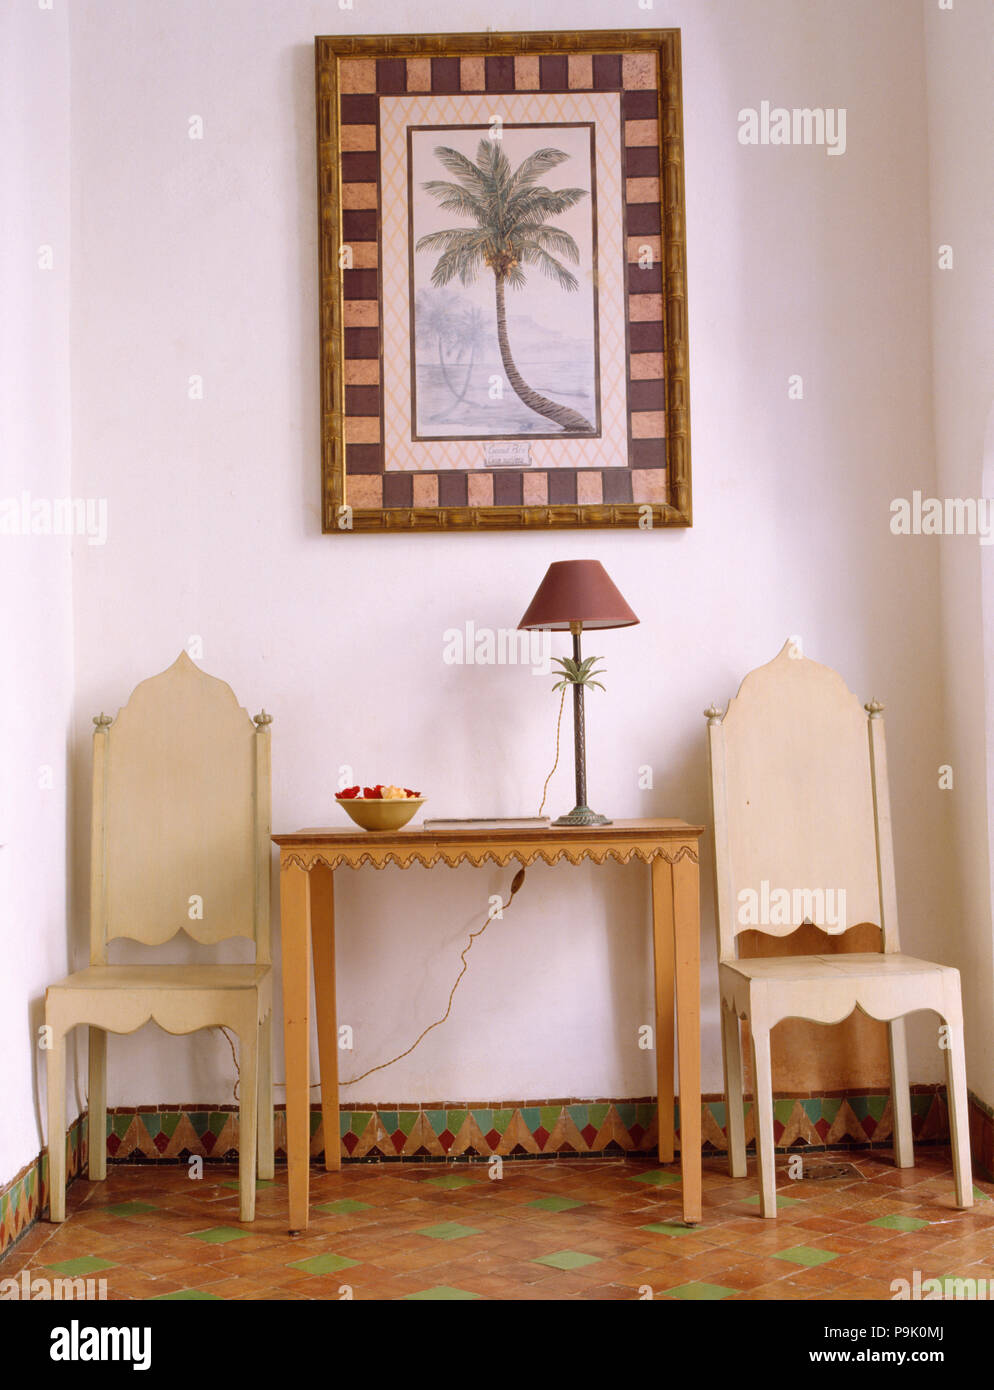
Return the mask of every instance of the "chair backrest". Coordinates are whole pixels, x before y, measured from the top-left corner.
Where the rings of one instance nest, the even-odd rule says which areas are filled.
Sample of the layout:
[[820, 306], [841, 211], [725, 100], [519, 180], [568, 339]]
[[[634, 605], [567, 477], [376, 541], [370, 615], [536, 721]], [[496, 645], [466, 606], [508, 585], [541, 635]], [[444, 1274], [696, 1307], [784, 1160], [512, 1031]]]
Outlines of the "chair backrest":
[[834, 935], [865, 921], [882, 928], [884, 951], [899, 950], [892, 840], [881, 705], [874, 700], [863, 709], [836, 672], [805, 657], [792, 639], [773, 661], [748, 674], [722, 717], [714, 707], [708, 710], [708, 738], [720, 959], [735, 959], [737, 935], [751, 929], [786, 937], [806, 920]]
[[270, 718], [264, 711], [253, 719], [242, 709], [228, 684], [201, 671], [184, 651], [169, 669], [140, 683], [114, 720], [102, 715], [95, 719], [91, 880], [91, 964], [106, 963], [107, 942], [122, 936], [148, 944], [162, 944], [182, 930], [204, 945], [239, 936], [255, 940], [257, 962], [270, 962]]

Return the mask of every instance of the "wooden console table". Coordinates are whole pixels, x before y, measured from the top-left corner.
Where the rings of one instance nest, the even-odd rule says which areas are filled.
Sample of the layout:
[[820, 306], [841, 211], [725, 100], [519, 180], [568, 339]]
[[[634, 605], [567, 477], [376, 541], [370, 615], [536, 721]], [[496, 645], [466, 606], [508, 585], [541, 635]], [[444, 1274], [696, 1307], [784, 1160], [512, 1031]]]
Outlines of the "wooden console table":
[[271, 837], [280, 849], [280, 876], [290, 1230], [297, 1233], [308, 1225], [310, 1128], [309, 1061], [312, 950], [313, 959], [326, 1169], [340, 1169], [337, 1024], [334, 951], [334, 871], [340, 867], [432, 865], [534, 863], [538, 858], [551, 865], [564, 858], [571, 863], [642, 860], [651, 870], [655, 992], [655, 1031], [658, 1113], [658, 1155], [660, 1163], [672, 1162], [674, 1151], [674, 980], [679, 1051], [680, 1139], [684, 1221], [701, 1221], [701, 1124], [699, 1000], [699, 885], [698, 844], [704, 828], [669, 819], [642, 819], [590, 827], [545, 827], [529, 830], [427, 832], [418, 828], [393, 832], [311, 829]]

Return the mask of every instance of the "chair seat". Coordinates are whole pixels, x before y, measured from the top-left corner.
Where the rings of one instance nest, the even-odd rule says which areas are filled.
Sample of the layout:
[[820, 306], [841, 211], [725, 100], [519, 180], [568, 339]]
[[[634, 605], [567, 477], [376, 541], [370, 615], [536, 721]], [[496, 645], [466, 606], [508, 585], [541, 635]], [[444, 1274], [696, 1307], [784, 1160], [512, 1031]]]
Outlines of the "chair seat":
[[254, 990], [271, 974], [271, 966], [255, 964], [191, 964], [187, 965], [112, 965], [87, 967], [71, 974], [49, 987], [51, 991], [66, 990], [87, 990], [183, 991]]
[[753, 958], [721, 962], [721, 969], [734, 972], [750, 980], [783, 982], [812, 980], [825, 981], [846, 979], [850, 981], [871, 981], [932, 975], [938, 976], [958, 974], [955, 969], [900, 953], [885, 953], [873, 952], [802, 956]]

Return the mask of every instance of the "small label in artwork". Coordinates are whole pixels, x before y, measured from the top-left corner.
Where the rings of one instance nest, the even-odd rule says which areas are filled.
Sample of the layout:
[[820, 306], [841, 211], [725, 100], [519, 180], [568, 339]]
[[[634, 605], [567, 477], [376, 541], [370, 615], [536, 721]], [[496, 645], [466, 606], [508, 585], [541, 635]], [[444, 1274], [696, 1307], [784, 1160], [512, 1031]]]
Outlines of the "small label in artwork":
[[530, 468], [532, 464], [530, 456], [530, 441], [492, 441], [484, 444], [485, 468], [512, 468], [517, 469]]

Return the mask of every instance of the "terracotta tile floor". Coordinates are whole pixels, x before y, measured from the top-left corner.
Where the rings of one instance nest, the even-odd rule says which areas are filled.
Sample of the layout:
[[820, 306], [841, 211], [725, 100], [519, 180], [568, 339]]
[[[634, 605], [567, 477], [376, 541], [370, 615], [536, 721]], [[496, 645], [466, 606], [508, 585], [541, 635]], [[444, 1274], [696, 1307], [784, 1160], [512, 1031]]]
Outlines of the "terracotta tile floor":
[[731, 1181], [722, 1159], [705, 1160], [703, 1223], [691, 1229], [681, 1223], [679, 1170], [626, 1160], [505, 1161], [501, 1180], [490, 1180], [486, 1164], [349, 1165], [338, 1175], [312, 1169], [312, 1221], [307, 1233], [292, 1239], [286, 1232], [286, 1171], [259, 1188], [257, 1221], [239, 1224], [236, 1169], [208, 1164], [200, 1181], [191, 1181], [184, 1166], [111, 1166], [106, 1184], [76, 1180], [69, 1192], [69, 1220], [59, 1228], [42, 1222], [0, 1263], [0, 1278], [29, 1272], [106, 1279], [107, 1299], [342, 1299], [404, 1299], [605, 1300], [653, 1298], [689, 1300], [825, 1300], [890, 1299], [895, 1278], [994, 1278], [994, 1184], [977, 1183], [975, 1208], [962, 1214], [954, 1208], [949, 1154], [927, 1148], [913, 1170], [895, 1171], [887, 1154], [817, 1154], [805, 1160], [808, 1174], [842, 1163], [850, 1169], [842, 1176], [792, 1182], [783, 1166], [778, 1189], [783, 1206], [776, 1223], [759, 1218], [753, 1161], [748, 1179]]

